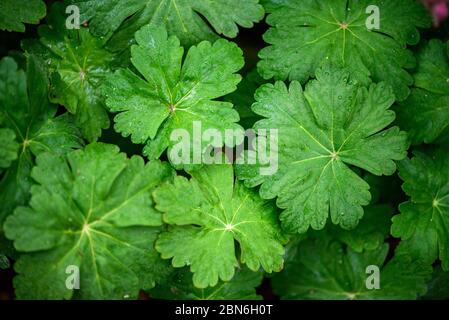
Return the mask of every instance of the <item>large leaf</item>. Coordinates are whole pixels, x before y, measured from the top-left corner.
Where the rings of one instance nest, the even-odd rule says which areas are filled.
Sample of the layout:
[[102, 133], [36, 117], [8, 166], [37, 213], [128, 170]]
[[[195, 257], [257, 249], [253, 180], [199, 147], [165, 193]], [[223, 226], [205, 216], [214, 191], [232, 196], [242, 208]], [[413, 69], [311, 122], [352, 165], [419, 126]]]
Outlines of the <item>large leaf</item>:
[[[132, 63], [139, 72], [139, 76], [129, 69], [121, 69], [109, 77], [105, 86], [106, 104], [112, 112], [119, 112], [115, 119], [115, 129], [125, 137], [131, 135], [131, 140], [135, 143], [147, 143], [144, 152], [150, 159], [158, 158], [168, 146], [169, 159], [173, 162], [172, 148], [179, 141], [170, 138], [175, 129], [185, 130], [189, 134], [188, 143], [190, 147], [199, 144], [200, 152], [211, 145], [221, 147], [224, 142], [204, 141], [195, 133], [194, 124], [200, 124], [199, 135], [208, 129], [215, 129], [223, 135], [226, 129], [237, 130], [242, 128], [235, 123], [239, 120], [238, 113], [232, 108], [232, 104], [214, 100], [233, 91], [242, 78], [236, 73], [243, 65], [242, 51], [234, 44], [222, 39], [212, 44], [206, 41], [190, 48], [183, 62], [183, 49], [176, 37], [168, 37], [165, 29], [148, 25], [136, 33], [137, 45], [131, 46]], [[178, 164], [193, 163], [195, 159], [191, 158]]]
[[449, 300], [449, 272], [444, 272], [441, 267], [436, 267], [431, 280], [428, 284], [428, 290], [426, 294], [423, 298], [425, 299], [440, 300]]
[[[276, 210], [272, 205], [265, 202], [254, 192], [245, 188], [239, 181], [234, 182], [233, 166], [229, 165], [210, 165], [189, 174], [193, 177], [189, 180], [179, 175], [173, 183], [160, 186], [154, 193], [157, 209], [164, 213], [163, 221], [172, 226], [160, 235], [156, 243], [156, 248], [165, 259], [172, 258], [172, 263], [175, 268], [189, 266], [193, 274], [193, 282], [196, 287], [203, 288], [216, 285], [219, 279], [225, 281], [231, 280], [239, 261], [247, 265], [251, 270], [256, 271], [261, 267], [267, 272], [278, 271], [283, 267], [283, 237], [278, 223]], [[240, 259], [236, 258], [236, 240], [240, 248]]]
[[[64, 157], [45, 153], [37, 157], [37, 165], [31, 173], [38, 185], [33, 186], [30, 207], [20, 207], [5, 221], [5, 229], [7, 237], [13, 240], [16, 249], [24, 253], [15, 265], [15, 269], [19, 274], [14, 281], [17, 297], [21, 299], [68, 299], [72, 297], [87, 299], [111, 299], [136, 298], [140, 289], [149, 289], [154, 286], [155, 280], [167, 273], [167, 266], [152, 247], [159, 229], [154, 227], [162, 224], [160, 214], [153, 209], [150, 193], [155, 186], [173, 175], [173, 170], [167, 165], [154, 160], [145, 166], [143, 159], [137, 156], [127, 159], [125, 154], [119, 152], [118, 147], [105, 144], [90, 144], [83, 150], [75, 151]], [[68, 266], [76, 266], [80, 269], [79, 290], [76, 291], [66, 287], [67, 271]]]
[[301, 248], [300, 242], [310, 238], [323, 238], [327, 237], [340, 242], [348, 248], [357, 253], [361, 253], [366, 250], [374, 250], [383, 244], [388, 237], [391, 225], [391, 219], [393, 211], [389, 205], [385, 204], [370, 205], [365, 208], [365, 213], [363, 218], [355, 228], [350, 230], [345, 230], [338, 226], [332, 224], [328, 225], [322, 230], [317, 231], [313, 230], [309, 230], [309, 232], [300, 234], [295, 234], [289, 243], [286, 247], [285, 261], [288, 262], [295, 258]]
[[398, 116], [398, 124], [404, 129], [408, 131], [411, 139], [414, 144], [433, 142], [443, 135], [447, 136], [447, 131], [449, 128], [449, 61], [447, 45], [440, 41], [434, 39], [424, 45], [418, 53], [418, 67], [414, 75], [415, 80], [414, 87], [409, 98], [399, 105], [396, 109]]
[[[16, 206], [25, 204], [29, 198], [29, 190], [31, 186], [29, 175], [34, 162], [34, 156], [46, 151], [57, 153], [65, 153], [75, 148], [81, 147], [83, 143], [71, 118], [66, 114], [56, 117], [56, 107], [49, 104], [47, 96], [48, 80], [41, 60], [32, 55], [27, 58], [27, 74], [23, 71], [18, 69], [16, 62], [11, 58], [7, 57], [0, 60], [0, 126], [7, 130], [9, 136], [12, 131], [21, 147], [13, 144], [11, 148], [17, 151], [11, 164], [2, 177], [0, 183], [0, 232], [1, 234], [3, 221], [7, 215], [11, 214]], [[2, 150], [7, 146], [2, 145]], [[7, 152], [12, 157], [13, 153]]]
[[[426, 282], [430, 277], [433, 270], [430, 266], [417, 263], [408, 257], [395, 257], [389, 262], [385, 262], [388, 252], [388, 244], [381, 244], [373, 250], [368, 250], [358, 253], [331, 238], [322, 237], [309, 239], [300, 243], [295, 257], [286, 264], [285, 270], [271, 279], [275, 291], [283, 299], [302, 299], [338, 300], [407, 299], [415, 299], [426, 292]], [[379, 268], [379, 289], [369, 289], [366, 284], [368, 278], [373, 271], [367, 272], [368, 266], [375, 266]]]
[[6, 255], [2, 254], [0, 254], [0, 269], [6, 269], [10, 267], [10, 263]]
[[[409, 94], [408, 86], [413, 83], [413, 79], [405, 69], [414, 67], [415, 60], [411, 52], [406, 49], [406, 44], [417, 44], [420, 38], [417, 27], [430, 27], [430, 18], [422, 4], [416, 0], [397, 0], [393, 1], [377, 0], [278, 0], [275, 5], [266, 6], [270, 13], [267, 22], [272, 26], [263, 37], [271, 45], [260, 52], [261, 61], [258, 66], [259, 71], [265, 79], [273, 77], [278, 80], [298, 80], [304, 84], [323, 63], [331, 62], [345, 65], [352, 70], [359, 80], [368, 83], [370, 77], [374, 82], [384, 81], [392, 86], [398, 100], [404, 100]], [[365, 12], [369, 6], [378, 6], [380, 22], [379, 29], [367, 29], [366, 22], [371, 16]]]
[[46, 7], [44, 1], [40, 0], [2, 0], [0, 3], [0, 30], [14, 31], [23, 32], [25, 31], [25, 27], [24, 23], [38, 24], [41, 18], [45, 17], [46, 11]]
[[88, 20], [93, 34], [103, 36], [119, 29], [110, 42], [111, 46], [118, 50], [123, 50], [133, 39], [135, 32], [147, 24], [166, 27], [170, 35], [176, 35], [181, 41], [183, 45], [189, 46], [204, 40], [214, 41], [219, 37], [216, 33], [233, 38], [238, 34], [238, 25], [248, 28], [252, 27], [254, 22], [261, 20], [264, 15], [264, 10], [257, 0], [150, 0], [146, 1], [138, 0], [72, 0], [79, 6], [84, 20]]
[[271, 153], [277, 153], [278, 169], [270, 175], [262, 175], [265, 165], [260, 160], [256, 166], [249, 163], [258, 160], [263, 156], [249, 149], [246, 164], [237, 166], [238, 175], [250, 188], [261, 184], [260, 191], [262, 198], [267, 199], [277, 198], [277, 205], [284, 210], [281, 216], [284, 229], [293, 232], [305, 232], [310, 226], [314, 229], [323, 229], [329, 214], [333, 223], [338, 224], [347, 229], [352, 229], [363, 215], [363, 206], [368, 205], [370, 201], [369, 185], [360, 177], [352, 171], [350, 166], [355, 166], [366, 170], [376, 175], [392, 175], [396, 169], [395, 161], [405, 158], [408, 144], [406, 134], [395, 127], [385, 129], [395, 118], [394, 112], [389, 109], [394, 101], [394, 96], [390, 87], [383, 83], [373, 84], [368, 88], [360, 86], [351, 79], [346, 71], [329, 67], [317, 70], [317, 80], [309, 82], [304, 92], [299, 82], [293, 81], [288, 89], [282, 82], [262, 86], [256, 93], [256, 102], [253, 106], [253, 111], [266, 118], [257, 122], [254, 127], [256, 130], [278, 130], [277, 146], [271, 146]]
[[424, 261], [430, 265], [438, 258], [442, 261], [442, 266], [445, 271], [449, 270], [449, 158], [449, 154], [445, 149], [431, 151], [427, 154], [416, 151], [412, 159], [406, 159], [400, 163], [400, 177], [404, 180], [403, 189], [412, 199], [400, 205], [401, 214], [393, 217], [392, 234], [396, 237], [400, 237], [402, 240], [398, 249], [400, 253], [410, 254], [414, 257]]
[[47, 18], [47, 25], [40, 26], [38, 30], [40, 37], [39, 42], [27, 42], [24, 46], [25, 50], [42, 55], [51, 71], [51, 80], [52, 90], [51, 95], [52, 101], [65, 106], [69, 112], [75, 115], [77, 124], [86, 138], [90, 141], [95, 141], [101, 134], [101, 130], [109, 127], [109, 120], [99, 88], [108, 74], [112, 73], [112, 69], [119, 63], [113, 55], [103, 48], [106, 39], [94, 38], [86, 28], [76, 29], [67, 29], [66, 24], [66, 15], [64, 11], [64, 5], [60, 3], [54, 3]]
[[262, 297], [256, 294], [255, 287], [259, 286], [263, 277], [263, 272], [254, 272], [246, 268], [241, 269], [237, 269], [235, 276], [230, 281], [226, 282], [220, 281], [216, 286], [202, 289], [197, 288], [193, 285], [191, 277], [193, 275], [185, 268], [181, 269], [176, 269], [171, 275], [168, 281], [163, 283], [155, 288], [150, 292], [151, 296], [159, 299], [182, 300], [260, 300]]
[[401, 188], [402, 181], [397, 175], [387, 176], [378, 176], [365, 172], [364, 171], [363, 176], [364, 180], [370, 185], [370, 192], [372, 196], [371, 204], [384, 204], [386, 203], [395, 204], [403, 200], [404, 195]]

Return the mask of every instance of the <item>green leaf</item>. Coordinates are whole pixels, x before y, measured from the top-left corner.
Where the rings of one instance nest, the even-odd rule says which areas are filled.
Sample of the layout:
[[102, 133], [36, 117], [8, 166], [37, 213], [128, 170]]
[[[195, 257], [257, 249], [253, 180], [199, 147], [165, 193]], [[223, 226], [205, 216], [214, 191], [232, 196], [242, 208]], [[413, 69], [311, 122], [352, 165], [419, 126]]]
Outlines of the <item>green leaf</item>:
[[105, 39], [94, 38], [86, 28], [76, 29], [66, 29], [66, 15], [64, 11], [65, 6], [60, 3], [54, 3], [47, 18], [47, 24], [39, 27], [38, 32], [40, 36], [39, 42], [24, 43], [25, 50], [43, 56], [50, 70], [52, 90], [51, 95], [52, 102], [65, 106], [68, 111], [75, 115], [77, 124], [86, 138], [90, 141], [95, 141], [101, 134], [101, 130], [109, 127], [109, 120], [99, 88], [103, 83], [106, 76], [112, 73], [113, 68], [119, 63], [114, 55], [104, 49]]
[[0, 3], [0, 30], [14, 31], [21, 32], [25, 32], [25, 27], [24, 23], [38, 24], [40, 19], [44, 17], [46, 13], [46, 8], [45, 3], [41, 0], [2, 0]]
[[[272, 26], [264, 35], [264, 40], [271, 45], [260, 52], [261, 61], [258, 65], [258, 70], [264, 78], [268, 79], [273, 77], [277, 80], [297, 80], [304, 83], [315, 74], [315, 70], [325, 63], [330, 62], [347, 66], [361, 82], [368, 84], [370, 78], [375, 82], [383, 81], [391, 85], [398, 100], [404, 100], [409, 94], [408, 86], [413, 83], [413, 79], [406, 70], [415, 66], [415, 60], [411, 52], [406, 49], [407, 44], [418, 44], [420, 36], [417, 28], [430, 27], [430, 18], [423, 5], [418, 0], [398, 0], [394, 1], [374, 0], [349, 1], [345, 0], [281, 0], [266, 7], [270, 14], [267, 19], [268, 24]], [[371, 13], [366, 13], [367, 7], [378, 6], [380, 23], [379, 29], [368, 30], [366, 23], [371, 21]]]
[[248, 28], [252, 27], [254, 22], [260, 21], [264, 16], [264, 10], [257, 0], [248, 0], [244, 1], [236, 0], [151, 0], [147, 1], [135, 0], [124, 1], [120, 0], [74, 0], [73, 2], [79, 5], [83, 20], [89, 20], [89, 24], [93, 34], [103, 36], [118, 30], [109, 43], [114, 48], [120, 50], [128, 46], [129, 42], [134, 37], [134, 33], [146, 24], [165, 27], [171, 35], [176, 35], [184, 46], [190, 46], [204, 40], [215, 41], [218, 37], [217, 33], [232, 38], [236, 37], [238, 32], [238, 25]]
[[337, 239], [348, 246], [355, 252], [361, 252], [364, 250], [374, 250], [384, 243], [385, 240], [389, 234], [393, 210], [390, 206], [385, 204], [383, 205], [371, 205], [365, 208], [364, 217], [356, 228], [351, 230], [346, 230], [334, 225], [329, 225], [327, 231], [333, 238]]
[[449, 281], [449, 272], [444, 272], [441, 267], [437, 267], [434, 271], [432, 278], [428, 285], [428, 290], [423, 299], [440, 300], [449, 300], [449, 289], [448, 285]]
[[[216, 285], [219, 279], [223, 281], [228, 281], [232, 279], [239, 261], [248, 266], [250, 270], [257, 271], [261, 267], [268, 272], [282, 270], [284, 249], [281, 243], [285, 240], [282, 234], [278, 223], [276, 210], [272, 205], [264, 201], [254, 192], [245, 188], [239, 181], [234, 182], [233, 166], [229, 165], [208, 165], [197, 171], [190, 172], [192, 178], [189, 180], [181, 176], [176, 177], [174, 183], [161, 186], [153, 193], [156, 203], [156, 208], [164, 213], [163, 218], [164, 222], [172, 226], [166, 231], [161, 233], [156, 243], [156, 248], [165, 259], [173, 258], [172, 265], [177, 268], [189, 265], [193, 275], [193, 283], [198, 289]], [[236, 258], [237, 250], [235, 241], [239, 243], [240, 259]]]
[[[244, 64], [241, 50], [235, 44], [222, 39], [212, 44], [205, 41], [196, 46], [191, 47], [182, 64], [183, 50], [176, 37], [167, 37], [167, 33], [163, 28], [147, 25], [135, 34], [138, 45], [131, 46], [132, 63], [140, 74], [138, 75], [128, 69], [121, 69], [108, 78], [104, 91], [107, 98], [106, 103], [110, 110], [119, 114], [115, 116], [115, 130], [126, 137], [131, 135], [131, 140], [135, 143], [147, 143], [143, 153], [151, 159], [159, 158], [163, 151], [168, 147], [169, 159], [173, 162], [172, 148], [179, 143], [170, 138], [175, 129], [186, 130], [189, 135], [189, 147], [198, 144], [193, 128], [195, 123], [201, 126], [200, 133], [210, 129], [217, 129], [222, 135], [226, 129], [237, 130], [242, 128], [235, 123], [239, 120], [238, 113], [232, 108], [232, 104], [214, 100], [235, 90], [242, 77], [236, 73]], [[199, 146], [201, 151], [212, 145], [216, 147], [222, 146], [224, 142], [201, 141]]]
[[246, 268], [241, 269], [237, 269], [235, 276], [230, 281], [226, 282], [220, 281], [216, 286], [203, 289], [198, 289], [193, 285], [191, 275], [187, 268], [176, 269], [171, 275], [168, 281], [153, 289], [150, 293], [152, 297], [160, 299], [179, 300], [259, 300], [263, 298], [256, 294], [255, 288], [260, 285], [263, 277], [263, 272], [254, 272]]
[[406, 159], [399, 164], [399, 176], [404, 180], [403, 189], [412, 199], [400, 205], [401, 214], [393, 217], [392, 235], [402, 239], [397, 252], [411, 255], [415, 258], [422, 260], [430, 265], [438, 258], [442, 261], [442, 266], [445, 271], [449, 270], [449, 153], [444, 148], [425, 153], [415, 151], [412, 159]]
[[3, 233], [0, 233], [0, 257], [4, 256], [3, 261], [3, 268], [6, 269], [10, 267], [10, 261], [9, 259], [13, 260], [13, 261], [18, 259], [18, 252], [14, 249], [13, 242], [7, 239]]
[[[381, 244], [373, 250], [368, 250], [358, 253], [331, 238], [322, 237], [309, 239], [300, 243], [296, 256], [286, 263], [285, 270], [273, 277], [272, 282], [275, 291], [281, 298], [290, 300], [294, 299], [307, 300], [311, 299], [330, 300], [344, 300], [415, 299], [426, 292], [426, 282], [430, 277], [432, 270], [430, 266], [417, 263], [406, 256], [394, 257], [390, 262], [385, 262], [388, 251], [388, 244]], [[378, 266], [380, 273], [379, 281], [380, 289], [368, 289], [366, 285], [367, 278], [374, 273], [366, 271], [368, 266]]]
[[411, 139], [414, 144], [427, 143], [431, 143], [443, 136], [443, 132], [449, 129], [449, 61], [447, 45], [437, 39], [433, 39], [422, 47], [418, 53], [418, 66], [416, 72], [414, 73], [415, 83], [409, 98], [402, 103], [395, 109], [398, 115], [397, 121], [401, 128], [408, 131]]
[[7, 56], [0, 61], [0, 125], [13, 132], [20, 146], [17, 157], [5, 172], [0, 181], [0, 235], [2, 231], [2, 227], [5, 217], [13, 212], [16, 206], [25, 204], [28, 200], [31, 183], [29, 176], [31, 169], [34, 164], [34, 157], [44, 151], [48, 151], [56, 153], [65, 153], [75, 148], [81, 147], [83, 143], [71, 118], [66, 114], [55, 117], [57, 111], [55, 106], [49, 104], [47, 96], [48, 84], [48, 79], [41, 60], [31, 54], [27, 59], [27, 75], [23, 70], [19, 70], [15, 61]]
[[[368, 88], [359, 85], [352, 80], [346, 71], [327, 66], [316, 71], [317, 80], [309, 82], [304, 91], [298, 82], [293, 81], [288, 89], [283, 82], [264, 85], [256, 92], [256, 102], [253, 106], [253, 111], [265, 118], [254, 125], [255, 130], [277, 130], [277, 152], [275, 147], [271, 152], [277, 153], [278, 169], [273, 175], [262, 175], [260, 169], [265, 169], [265, 165], [259, 161], [258, 165], [245, 164], [237, 166], [237, 172], [240, 179], [245, 179], [245, 186], [252, 187], [261, 184], [260, 195], [265, 199], [277, 198], [277, 205], [284, 210], [281, 215], [283, 228], [290, 232], [304, 233], [310, 226], [318, 231], [324, 227], [329, 214], [333, 223], [347, 229], [354, 228], [363, 215], [363, 207], [370, 203], [369, 185], [360, 177], [352, 171], [350, 166], [355, 166], [377, 175], [392, 175], [396, 169], [395, 160], [404, 159], [408, 147], [406, 134], [395, 127], [385, 129], [395, 118], [394, 112], [389, 109], [394, 101], [394, 96], [390, 87], [383, 83], [373, 84]], [[248, 159], [259, 159], [259, 155], [250, 150], [247, 155]]]
[[6, 128], [0, 128], [0, 173], [6, 168], [8, 168], [15, 159], [16, 161], [19, 145], [16, 141], [16, 136], [13, 130]]
[[[21, 299], [68, 299], [72, 297], [87, 299], [111, 299], [136, 298], [140, 289], [149, 289], [154, 286], [156, 280], [167, 272], [167, 264], [161, 260], [153, 247], [153, 243], [160, 229], [154, 227], [162, 224], [160, 214], [152, 207], [151, 191], [160, 183], [174, 175], [170, 166], [154, 160], [145, 166], [143, 159], [137, 156], [127, 159], [125, 154], [119, 152], [118, 147], [105, 144], [90, 144], [83, 150], [75, 151], [64, 157], [47, 153], [38, 156], [37, 165], [32, 172], [32, 177], [39, 184], [33, 186], [30, 207], [19, 207], [5, 222], [6, 236], [13, 241], [17, 250], [25, 252], [16, 264], [15, 269], [19, 274], [14, 281], [17, 297]], [[80, 268], [80, 289], [75, 292], [66, 287], [66, 268], [73, 265]]]
[[0, 253], [0, 269], [8, 269], [10, 267], [10, 263], [8, 257], [5, 255]]

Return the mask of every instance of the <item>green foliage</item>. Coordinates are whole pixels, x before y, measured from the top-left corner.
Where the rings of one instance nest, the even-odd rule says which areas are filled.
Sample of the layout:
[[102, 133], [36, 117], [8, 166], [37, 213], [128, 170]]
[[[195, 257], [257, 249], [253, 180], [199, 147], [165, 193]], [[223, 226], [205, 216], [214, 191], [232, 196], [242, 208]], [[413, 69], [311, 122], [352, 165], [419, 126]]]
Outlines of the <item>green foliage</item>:
[[216, 286], [212, 287], [199, 289], [194, 286], [192, 282], [191, 275], [187, 268], [174, 271], [170, 276], [169, 280], [163, 283], [151, 291], [151, 296], [159, 299], [192, 300], [259, 300], [263, 298], [255, 293], [255, 289], [261, 282], [263, 276], [263, 272], [254, 272], [246, 268], [237, 270], [231, 281], [225, 282], [220, 281]]
[[[449, 64], [447, 28], [420, 31], [430, 26], [430, 17], [420, 0], [68, 0], [64, 1], [2, 0], [0, 5], [0, 254], [1, 284], [11, 282], [15, 290], [0, 288], [0, 297], [23, 299], [156, 299], [231, 300], [272, 298], [272, 294], [284, 299], [448, 299], [449, 272]], [[257, 26], [238, 37], [239, 28], [251, 28]]]
[[[282, 272], [274, 276], [272, 281], [275, 292], [283, 299], [301, 299], [350, 300], [359, 299], [363, 300], [380, 299], [415, 299], [426, 291], [426, 281], [430, 279], [432, 271], [430, 265], [416, 260], [409, 256], [405, 255], [394, 256], [391, 260], [387, 256], [389, 249], [388, 244], [384, 243], [388, 235], [391, 224], [391, 207], [384, 205], [374, 205], [366, 208], [366, 214], [363, 220], [355, 229], [347, 231], [332, 225], [327, 226], [324, 230], [307, 233], [305, 238], [299, 238], [297, 244], [287, 249], [286, 266]], [[369, 275], [378, 276], [378, 289], [368, 288], [367, 282], [374, 286], [374, 278], [370, 279]], [[378, 268], [379, 274], [373, 273], [373, 267]]]
[[[395, 1], [373, 0], [350, 1], [344, 0], [275, 0], [276, 5], [268, 7], [269, 16], [266, 21], [272, 26], [264, 36], [264, 40], [271, 45], [260, 52], [261, 61], [258, 66], [262, 76], [267, 79], [274, 77], [278, 80], [297, 80], [304, 83], [315, 74], [315, 70], [325, 63], [330, 62], [347, 66], [356, 78], [366, 84], [371, 80], [375, 82], [383, 81], [391, 85], [398, 100], [404, 100], [409, 94], [409, 86], [413, 83], [413, 79], [405, 69], [414, 68], [415, 60], [411, 52], [404, 48], [406, 44], [417, 44], [420, 37], [417, 28], [429, 27], [430, 21], [429, 16], [422, 5], [416, 0], [399, 0]], [[368, 29], [366, 25], [369, 15], [365, 12], [369, 5], [379, 8], [380, 20], [379, 29]]]
[[449, 271], [449, 160], [448, 153], [444, 148], [424, 153], [415, 151], [412, 159], [406, 159], [400, 163], [400, 176], [404, 181], [403, 188], [411, 200], [400, 205], [401, 214], [393, 218], [392, 233], [395, 237], [399, 237], [403, 240], [398, 248], [399, 252], [405, 252], [430, 264], [439, 258], [445, 271]]
[[66, 29], [66, 17], [64, 13], [65, 6], [60, 3], [54, 3], [47, 18], [47, 24], [39, 27], [39, 40], [24, 44], [25, 50], [41, 55], [49, 67], [52, 86], [51, 98], [53, 102], [65, 106], [68, 111], [75, 115], [76, 121], [86, 139], [94, 142], [101, 134], [101, 130], [109, 127], [109, 119], [104, 105], [104, 101], [101, 97], [100, 87], [103, 83], [106, 76], [112, 73], [112, 71], [120, 62], [118, 58], [104, 49], [105, 39], [94, 38], [87, 29]]
[[[15, 265], [15, 269], [19, 274], [14, 281], [17, 297], [24, 299], [67, 299], [73, 297], [88, 299], [107, 299], [136, 298], [140, 289], [149, 289], [154, 286], [154, 282], [165, 273], [167, 268], [152, 247], [162, 221], [160, 215], [153, 209], [150, 193], [156, 185], [173, 176], [173, 171], [168, 165], [155, 161], [145, 165], [142, 158], [135, 156], [128, 160], [114, 145], [92, 144], [81, 150], [72, 152], [65, 157], [48, 154], [38, 156], [37, 165], [32, 172], [32, 177], [38, 184], [33, 186], [30, 207], [18, 207], [13, 215], [8, 218], [5, 224], [6, 236], [13, 240], [17, 249], [28, 254], [21, 257]], [[66, 288], [67, 268], [74, 265], [80, 269], [80, 290], [75, 292]]]
[[251, 106], [254, 102], [254, 95], [256, 91], [261, 85], [265, 83], [262, 77], [258, 73], [256, 69], [252, 69], [243, 79], [239, 84], [236, 91], [224, 97], [225, 100], [233, 103], [240, 116], [240, 122], [244, 128], [251, 128], [254, 124], [254, 123], [261, 118], [251, 110]]
[[449, 288], [447, 285], [449, 282], [449, 272], [444, 272], [441, 268], [437, 267], [434, 271], [432, 278], [428, 285], [428, 290], [426, 294], [423, 298], [426, 299], [445, 300], [449, 300]]
[[[115, 119], [115, 130], [126, 137], [130, 135], [133, 143], [147, 143], [143, 153], [151, 159], [158, 159], [167, 147], [170, 160], [172, 156], [172, 147], [178, 143], [169, 138], [175, 129], [184, 129], [190, 134], [190, 147], [199, 142], [194, 141], [194, 122], [200, 123], [203, 131], [212, 128], [224, 133], [225, 129], [237, 130], [241, 127], [235, 123], [239, 120], [239, 116], [230, 103], [214, 100], [235, 90], [241, 79], [240, 75], [235, 74], [243, 65], [242, 51], [234, 44], [222, 39], [212, 44], [206, 41], [190, 48], [183, 61], [183, 50], [175, 36], [168, 37], [165, 29], [147, 25], [136, 33], [137, 44], [131, 47], [131, 61], [140, 74], [138, 75], [128, 69], [119, 69], [113, 76], [109, 77], [104, 90], [109, 111], [119, 112]], [[211, 145], [221, 148], [222, 142], [213, 142], [213, 144], [201, 144], [198, 148], [204, 149]]]
[[291, 83], [289, 88], [282, 82], [261, 86], [256, 93], [256, 102], [253, 106], [253, 112], [266, 118], [253, 125], [255, 129], [278, 129], [278, 144], [283, 148], [278, 150], [279, 168], [275, 174], [262, 176], [257, 165], [246, 165], [238, 166], [238, 177], [245, 180], [246, 185], [252, 187], [261, 184], [260, 194], [265, 200], [277, 197], [277, 205], [284, 210], [280, 217], [284, 228], [291, 232], [305, 232], [309, 227], [318, 230], [324, 227], [329, 214], [333, 223], [341, 225], [345, 229], [353, 228], [363, 216], [363, 206], [370, 203], [369, 185], [352, 171], [350, 165], [356, 166], [377, 175], [390, 175], [395, 172], [396, 166], [393, 160], [402, 160], [406, 155], [407, 144], [406, 134], [395, 127], [384, 129], [394, 120], [395, 114], [389, 109], [394, 101], [394, 96], [390, 88], [384, 84], [373, 84], [368, 88], [359, 85], [350, 77], [348, 72], [330, 66], [316, 71], [317, 79], [308, 83], [304, 91], [299, 83], [295, 81]]
[[21, 32], [25, 32], [25, 27], [24, 23], [38, 24], [41, 18], [45, 17], [46, 11], [46, 7], [44, 1], [40, 0], [2, 0], [0, 4], [0, 30], [4, 30]]
[[[156, 249], [161, 253], [163, 258], [173, 258], [172, 263], [174, 267], [182, 267], [188, 264], [193, 274], [193, 283], [199, 288], [216, 285], [218, 280], [229, 281], [234, 275], [235, 269], [239, 261], [247, 265], [251, 270], [256, 271], [261, 267], [267, 272], [280, 271], [283, 265], [282, 256], [284, 252], [282, 244], [284, 238], [277, 220], [277, 214], [275, 208], [258, 197], [256, 193], [246, 188], [238, 181], [234, 184], [233, 166], [229, 165], [211, 165], [197, 171], [190, 172], [192, 178], [189, 180], [179, 175], [173, 183], [161, 186], [154, 193], [157, 209], [163, 213], [163, 221], [171, 226], [167, 231], [162, 232], [156, 244]], [[240, 259], [236, 258], [236, 241], [240, 249]], [[191, 190], [188, 194], [184, 190]]]
[[[84, 20], [88, 20], [93, 34], [99, 36], [104, 36], [117, 30], [111, 40], [111, 46], [117, 50], [122, 50], [127, 47], [134, 37], [134, 33], [147, 24], [165, 27], [169, 34], [177, 36], [181, 41], [183, 45], [189, 46], [204, 40], [213, 41], [218, 39], [217, 33], [232, 38], [236, 36], [238, 31], [238, 26], [249, 28], [256, 22], [262, 19], [264, 15], [264, 10], [257, 0], [222, 0], [218, 1], [200, 0], [152, 0], [148, 1], [134, 0], [125, 1], [117, 0], [72, 0], [72, 2], [79, 5]], [[205, 21], [201, 16], [205, 17]]]
[[[419, 264], [407, 257], [395, 258], [389, 262], [385, 262], [388, 251], [388, 244], [381, 244], [376, 248], [358, 253], [331, 238], [318, 238], [306, 240], [300, 244], [300, 249], [295, 257], [286, 265], [286, 269], [272, 279], [275, 292], [285, 299], [357, 300], [366, 300], [379, 299], [383, 300], [398, 299], [415, 299], [426, 291], [426, 282], [430, 277], [432, 269], [429, 265]], [[365, 269], [369, 266], [378, 266], [380, 270], [380, 277], [381, 285], [379, 289], [368, 289], [366, 285], [367, 274]]]
[[8, 168], [15, 159], [16, 161], [19, 145], [16, 141], [16, 136], [13, 130], [6, 128], [0, 128], [0, 173], [6, 168]]
[[417, 56], [418, 60], [418, 64], [417, 69], [414, 75], [415, 82], [411, 94], [407, 100], [402, 103], [396, 108], [398, 113], [398, 124], [407, 131], [413, 143], [418, 144], [423, 142], [428, 143], [432, 143], [440, 138], [447, 139], [447, 133], [445, 130], [449, 129], [449, 62], [447, 45], [439, 40], [434, 39], [424, 45], [420, 50]]
[[2, 254], [0, 254], [0, 269], [6, 269], [10, 267], [10, 263], [6, 255]]
[[0, 61], [0, 126], [4, 136], [10, 139], [9, 144], [2, 144], [0, 151], [2, 155], [2, 170], [9, 166], [1, 177], [0, 184], [0, 235], [3, 231], [2, 224], [7, 215], [11, 214], [16, 207], [27, 203], [32, 182], [29, 177], [35, 156], [45, 152], [61, 154], [82, 146], [82, 141], [71, 117], [67, 114], [56, 116], [56, 107], [50, 104], [47, 98], [48, 88], [48, 83], [46, 71], [43, 67], [44, 63], [36, 57], [32, 55], [27, 58], [27, 73], [19, 69], [15, 61], [7, 56]]
[[[364, 250], [374, 250], [384, 243], [389, 233], [390, 225], [390, 221], [392, 217], [392, 208], [387, 205], [374, 205], [366, 207], [364, 216], [359, 225], [355, 229], [349, 230], [344, 230], [335, 225], [331, 225], [322, 232], [326, 232], [334, 238], [345, 244], [355, 252], [361, 253]], [[318, 234], [323, 231], [320, 231], [315, 233]]]

